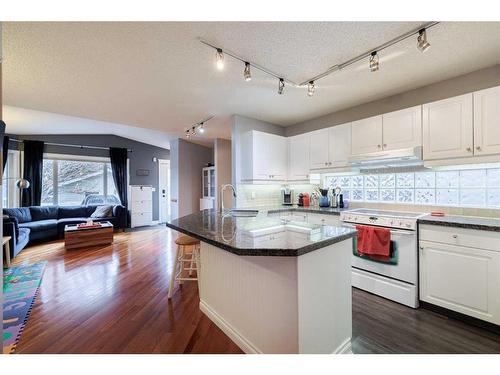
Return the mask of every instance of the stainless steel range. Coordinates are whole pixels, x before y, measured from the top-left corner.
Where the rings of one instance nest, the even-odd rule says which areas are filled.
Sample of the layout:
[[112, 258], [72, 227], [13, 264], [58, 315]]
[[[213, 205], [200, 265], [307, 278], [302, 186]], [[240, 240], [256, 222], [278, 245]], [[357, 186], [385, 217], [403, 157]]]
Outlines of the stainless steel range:
[[382, 260], [360, 255], [353, 251], [352, 262], [352, 285], [356, 287], [398, 302], [414, 308], [418, 308], [418, 253], [417, 220], [426, 213], [420, 213], [385, 211], [370, 209], [355, 209], [340, 213], [340, 219], [343, 226], [352, 227], [359, 225], [382, 227], [390, 228], [391, 238], [391, 254], [389, 258]]

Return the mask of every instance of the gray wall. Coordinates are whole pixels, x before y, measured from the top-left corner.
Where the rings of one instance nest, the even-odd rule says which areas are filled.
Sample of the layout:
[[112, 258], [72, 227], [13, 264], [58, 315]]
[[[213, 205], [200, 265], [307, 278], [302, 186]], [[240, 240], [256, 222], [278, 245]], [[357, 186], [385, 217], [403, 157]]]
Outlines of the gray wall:
[[[129, 139], [113, 135], [9, 135], [13, 138], [20, 139], [39, 140], [47, 142], [89, 146], [110, 147], [120, 147], [132, 150], [129, 154], [130, 172], [130, 185], [152, 185], [156, 190], [153, 194], [153, 220], [159, 220], [158, 179], [158, 163], [153, 162], [153, 157], [160, 159], [170, 159], [170, 151], [165, 149]], [[109, 157], [108, 150], [93, 149], [69, 147], [46, 145], [45, 152], [50, 153], [91, 156]], [[137, 176], [135, 172], [139, 169], [146, 169], [150, 171], [149, 176]], [[19, 144], [15, 142], [11, 142], [8, 148], [17, 149]]]
[[406, 92], [336, 112], [310, 120], [290, 126], [286, 128], [286, 135], [291, 136], [304, 133], [315, 130], [349, 122], [405, 108], [468, 93], [479, 90], [500, 85], [500, 64], [487, 68], [483, 69], [464, 75], [425, 86]]
[[177, 202], [172, 202], [171, 207], [172, 218], [181, 217], [199, 211], [199, 200], [202, 196], [202, 168], [209, 163], [213, 163], [214, 157], [212, 148], [192, 143], [182, 139], [177, 139], [171, 143], [171, 179], [172, 183], [171, 194], [171, 201], [177, 200]]
[[231, 138], [232, 144], [232, 180], [233, 184], [239, 183], [241, 179], [240, 172], [241, 174], [241, 137], [243, 133], [254, 130], [285, 136], [286, 130], [284, 127], [270, 123], [238, 115], [234, 115], [232, 118], [232, 134]]

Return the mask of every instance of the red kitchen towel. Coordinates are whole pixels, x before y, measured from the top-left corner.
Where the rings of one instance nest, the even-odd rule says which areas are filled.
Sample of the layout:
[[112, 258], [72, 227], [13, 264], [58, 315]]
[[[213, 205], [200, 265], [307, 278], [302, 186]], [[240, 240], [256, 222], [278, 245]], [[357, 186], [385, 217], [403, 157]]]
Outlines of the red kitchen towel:
[[356, 225], [357, 235], [357, 252], [360, 253], [365, 253], [365, 250], [370, 240], [371, 235], [370, 231], [371, 227], [360, 225]]
[[358, 238], [357, 249], [358, 253], [369, 255], [377, 255], [385, 257], [390, 257], [390, 230], [386, 228], [371, 227], [365, 226], [355, 226], [358, 231]]

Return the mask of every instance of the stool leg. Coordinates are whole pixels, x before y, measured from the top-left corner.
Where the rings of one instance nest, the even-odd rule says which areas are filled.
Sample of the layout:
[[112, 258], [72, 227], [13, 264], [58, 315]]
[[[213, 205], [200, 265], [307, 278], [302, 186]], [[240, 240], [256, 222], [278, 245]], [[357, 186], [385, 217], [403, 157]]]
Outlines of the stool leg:
[[[179, 247], [180, 249], [178, 257], [179, 270], [179, 274], [178, 276], [179, 278], [183, 278], [184, 270], [184, 262], [182, 261], [185, 255], [185, 247], [184, 245], [180, 245]], [[179, 285], [183, 284], [184, 282], [184, 280], [178, 280]]]
[[171, 272], [170, 282], [168, 294], [168, 299], [171, 299], [172, 297], [174, 286], [175, 281], [175, 277], [177, 270], [178, 262], [178, 258], [180, 251], [180, 246], [177, 246], [175, 251], [174, 262]]
[[191, 261], [189, 267], [190, 268], [189, 272], [189, 276], [191, 277], [193, 273], [193, 267], [195, 263], [195, 255], [196, 245], [195, 245], [191, 247], [192, 251], [191, 256]]

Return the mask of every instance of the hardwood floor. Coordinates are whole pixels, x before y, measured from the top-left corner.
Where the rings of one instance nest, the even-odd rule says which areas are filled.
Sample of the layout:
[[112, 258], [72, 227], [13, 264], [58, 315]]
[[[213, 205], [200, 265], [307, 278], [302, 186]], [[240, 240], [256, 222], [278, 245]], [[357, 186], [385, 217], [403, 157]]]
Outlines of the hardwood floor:
[[[176, 233], [166, 228], [158, 227], [152, 229], [116, 234], [114, 244], [100, 249], [65, 251], [62, 241], [35, 246], [25, 250], [14, 260], [14, 264], [44, 260], [48, 260], [39, 295], [15, 353], [241, 353], [240, 349], [216, 326], [199, 311], [197, 287], [194, 283], [186, 283], [175, 294], [171, 302], [167, 300], [170, 268], [173, 261], [173, 243]], [[354, 288], [353, 293], [353, 353], [500, 353], [500, 336], [424, 309], [414, 310]]]

